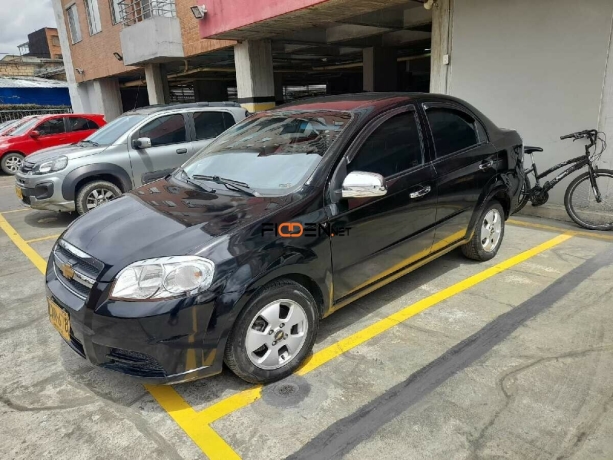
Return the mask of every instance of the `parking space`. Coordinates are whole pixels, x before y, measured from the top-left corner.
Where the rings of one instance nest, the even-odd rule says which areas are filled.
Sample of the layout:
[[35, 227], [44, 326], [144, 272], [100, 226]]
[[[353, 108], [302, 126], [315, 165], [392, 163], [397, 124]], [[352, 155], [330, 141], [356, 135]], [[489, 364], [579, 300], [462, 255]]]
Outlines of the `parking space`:
[[612, 234], [585, 232], [569, 225], [515, 217], [507, 227], [504, 243], [496, 259], [485, 263], [470, 262], [454, 251], [323, 319], [313, 356], [294, 376], [263, 388], [249, 386], [226, 370], [220, 376], [176, 386], [146, 387], [134, 379], [92, 366], [69, 349], [48, 322], [41, 271], [57, 236], [73, 218], [69, 215], [27, 210], [15, 199], [12, 178], [0, 175], [0, 391], [1, 457], [6, 458], [72, 457], [79, 458], [244, 458], [248, 459], [309, 458], [569, 458], [613, 458], [613, 318], [611, 307], [613, 269]]

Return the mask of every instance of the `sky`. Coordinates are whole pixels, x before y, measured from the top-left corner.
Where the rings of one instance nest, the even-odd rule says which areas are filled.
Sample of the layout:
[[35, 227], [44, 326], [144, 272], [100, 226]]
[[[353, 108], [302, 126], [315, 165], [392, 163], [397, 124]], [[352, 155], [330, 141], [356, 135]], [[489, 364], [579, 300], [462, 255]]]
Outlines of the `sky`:
[[32, 32], [44, 27], [56, 27], [54, 15], [51, 0], [0, 0], [0, 59], [5, 53], [14, 54], [18, 54], [17, 45], [27, 42], [27, 35]]

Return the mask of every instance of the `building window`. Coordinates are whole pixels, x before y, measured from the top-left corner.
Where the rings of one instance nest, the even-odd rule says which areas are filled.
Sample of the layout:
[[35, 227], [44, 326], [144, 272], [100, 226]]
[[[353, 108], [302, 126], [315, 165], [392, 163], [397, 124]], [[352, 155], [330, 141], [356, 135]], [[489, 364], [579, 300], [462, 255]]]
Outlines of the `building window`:
[[59, 36], [51, 36], [51, 44], [54, 46], [60, 46]]
[[71, 38], [72, 45], [73, 44], [80, 42], [82, 39], [77, 8], [76, 4], [74, 4], [67, 9], [68, 22]]
[[120, 2], [123, 0], [109, 0], [111, 9], [111, 14], [112, 22], [113, 24], [117, 24], [121, 22], [122, 21], [121, 16], [121, 7]]
[[93, 35], [101, 32], [101, 24], [98, 4], [98, 0], [85, 0], [85, 3], [90, 35]]

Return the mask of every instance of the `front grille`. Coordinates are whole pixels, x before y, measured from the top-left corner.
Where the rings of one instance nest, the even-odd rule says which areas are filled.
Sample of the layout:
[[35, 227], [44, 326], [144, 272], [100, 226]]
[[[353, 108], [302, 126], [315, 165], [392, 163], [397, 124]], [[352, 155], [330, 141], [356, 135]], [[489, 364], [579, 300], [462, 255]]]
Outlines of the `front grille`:
[[112, 348], [110, 352], [107, 356], [110, 360], [109, 362], [104, 364], [104, 367], [138, 377], [161, 378], [165, 378], [166, 374], [164, 370], [157, 360], [145, 354], [137, 352], [116, 348]]
[[[71, 246], [61, 240], [56, 246], [53, 252], [53, 261], [55, 273], [59, 281], [70, 291], [77, 296], [85, 300], [88, 296], [92, 288], [95, 281], [100, 274], [104, 266], [103, 263], [83, 253], [75, 248], [71, 250]], [[66, 276], [67, 272], [71, 274], [71, 278]], [[81, 254], [74, 254], [78, 252]]]

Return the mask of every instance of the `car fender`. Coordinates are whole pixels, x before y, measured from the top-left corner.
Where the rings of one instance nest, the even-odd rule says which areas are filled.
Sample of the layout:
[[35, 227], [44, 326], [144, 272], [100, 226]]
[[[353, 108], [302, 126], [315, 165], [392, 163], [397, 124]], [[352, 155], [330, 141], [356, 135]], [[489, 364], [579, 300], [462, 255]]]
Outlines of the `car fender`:
[[103, 175], [109, 175], [117, 178], [121, 185], [122, 193], [131, 190], [133, 185], [130, 175], [120, 166], [110, 163], [97, 163], [78, 167], [66, 175], [62, 183], [62, 194], [66, 200], [74, 200], [76, 193], [76, 186], [80, 181], [89, 177], [93, 177]]
[[467, 235], [467, 240], [471, 239], [474, 233], [476, 223], [486, 205], [498, 195], [503, 194], [509, 201], [510, 208], [506, 219], [510, 216], [513, 203], [513, 198], [510, 189], [511, 185], [509, 182], [510, 179], [504, 174], [497, 174], [491, 179], [483, 190], [480, 196], [470, 221], [469, 229], [471, 229], [470, 235]]

